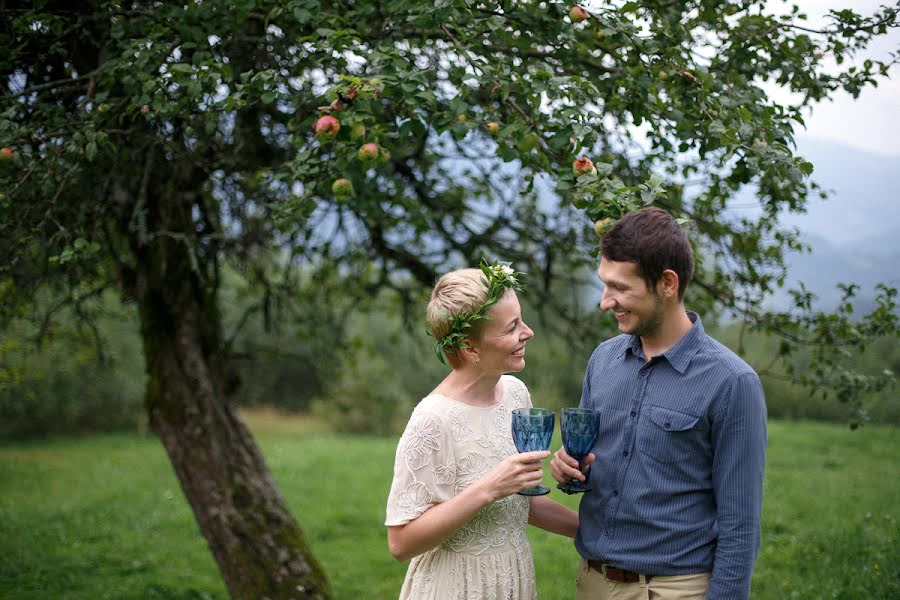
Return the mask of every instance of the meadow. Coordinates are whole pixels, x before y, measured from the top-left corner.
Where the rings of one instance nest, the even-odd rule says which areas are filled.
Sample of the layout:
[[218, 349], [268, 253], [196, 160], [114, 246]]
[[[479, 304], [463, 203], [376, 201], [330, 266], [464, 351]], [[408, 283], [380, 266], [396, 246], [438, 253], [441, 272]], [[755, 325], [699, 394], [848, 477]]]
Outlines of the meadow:
[[[114, 434], [2, 445], [0, 455], [0, 599], [224, 599], [228, 596], [160, 444], [151, 436]], [[896, 460], [900, 455], [900, 428], [868, 426], [853, 432], [843, 425], [774, 421], [769, 424], [769, 449], [765, 486], [763, 542], [753, 579], [752, 598], [764, 598], [900, 599], [900, 479]], [[337, 435], [313, 421], [257, 411], [246, 415], [280, 489], [330, 576], [336, 599], [391, 599], [397, 596], [407, 565], [395, 562], [386, 549], [383, 520], [396, 440], [386, 437]], [[577, 556], [569, 540], [532, 529], [529, 533], [535, 557], [540, 599], [573, 598]], [[553, 497], [574, 507], [578, 500], [554, 491]]]

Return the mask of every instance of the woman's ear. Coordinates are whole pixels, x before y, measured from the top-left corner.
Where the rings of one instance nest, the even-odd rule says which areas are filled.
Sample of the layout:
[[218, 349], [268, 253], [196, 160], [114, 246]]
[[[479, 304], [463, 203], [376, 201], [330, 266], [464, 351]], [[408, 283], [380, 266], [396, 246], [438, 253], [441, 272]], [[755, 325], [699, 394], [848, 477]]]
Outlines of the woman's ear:
[[477, 365], [480, 359], [478, 350], [474, 345], [471, 339], [466, 338], [462, 341], [469, 347], [459, 349], [459, 356], [467, 363], [471, 363]]

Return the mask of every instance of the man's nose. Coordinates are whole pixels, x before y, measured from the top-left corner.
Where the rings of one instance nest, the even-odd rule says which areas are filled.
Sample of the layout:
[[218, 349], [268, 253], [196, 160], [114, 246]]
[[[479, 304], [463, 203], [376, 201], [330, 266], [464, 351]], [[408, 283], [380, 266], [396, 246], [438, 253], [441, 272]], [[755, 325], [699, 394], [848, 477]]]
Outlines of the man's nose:
[[611, 294], [607, 293], [607, 288], [604, 288], [601, 296], [600, 305], [600, 310], [608, 310], [612, 308], [615, 304], [611, 297]]

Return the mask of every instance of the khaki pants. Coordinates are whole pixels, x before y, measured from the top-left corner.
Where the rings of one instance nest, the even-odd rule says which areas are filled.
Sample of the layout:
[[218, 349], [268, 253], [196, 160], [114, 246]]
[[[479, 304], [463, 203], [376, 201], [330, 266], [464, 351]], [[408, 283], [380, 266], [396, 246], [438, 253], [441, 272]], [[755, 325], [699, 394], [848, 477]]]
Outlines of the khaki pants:
[[622, 583], [607, 580], [603, 574], [589, 567], [587, 561], [582, 559], [579, 568], [579, 574], [576, 580], [576, 600], [705, 600], [710, 577], [710, 573], [670, 576], [653, 576], [648, 583], [641, 576], [641, 581], [632, 583]]

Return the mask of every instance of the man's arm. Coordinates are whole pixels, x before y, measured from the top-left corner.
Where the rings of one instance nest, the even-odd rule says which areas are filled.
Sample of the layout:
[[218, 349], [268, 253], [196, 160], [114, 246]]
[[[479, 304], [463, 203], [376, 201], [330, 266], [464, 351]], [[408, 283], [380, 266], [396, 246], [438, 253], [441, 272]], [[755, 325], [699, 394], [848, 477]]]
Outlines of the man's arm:
[[732, 385], [730, 397], [717, 407], [712, 431], [713, 457], [712, 477], [717, 509], [717, 519], [719, 531], [712, 575], [707, 596], [710, 600], [740, 600], [749, 598], [750, 581], [760, 542], [760, 520], [762, 504], [762, 490], [767, 440], [765, 400], [758, 376], [752, 372], [739, 375]]

